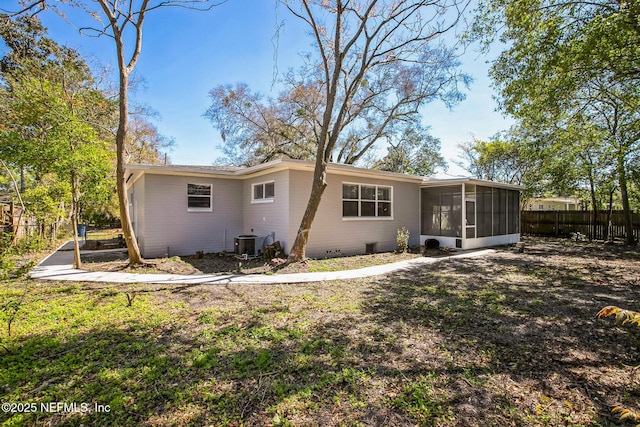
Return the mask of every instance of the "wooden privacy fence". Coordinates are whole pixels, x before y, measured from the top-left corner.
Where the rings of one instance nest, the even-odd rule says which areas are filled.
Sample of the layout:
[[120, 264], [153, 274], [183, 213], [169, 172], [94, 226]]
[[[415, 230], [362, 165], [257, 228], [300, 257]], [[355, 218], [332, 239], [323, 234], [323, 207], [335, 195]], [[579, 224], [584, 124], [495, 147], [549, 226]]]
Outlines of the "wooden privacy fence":
[[[567, 236], [577, 232], [581, 233], [592, 239], [603, 240], [609, 237], [626, 237], [626, 230], [622, 211], [613, 211], [611, 215], [611, 223], [608, 222], [608, 210], [598, 211], [595, 223], [595, 236], [594, 232], [594, 224], [593, 212], [589, 211], [521, 211], [521, 230], [522, 234], [545, 236]], [[634, 237], [637, 241], [640, 234], [640, 214], [632, 213]]]

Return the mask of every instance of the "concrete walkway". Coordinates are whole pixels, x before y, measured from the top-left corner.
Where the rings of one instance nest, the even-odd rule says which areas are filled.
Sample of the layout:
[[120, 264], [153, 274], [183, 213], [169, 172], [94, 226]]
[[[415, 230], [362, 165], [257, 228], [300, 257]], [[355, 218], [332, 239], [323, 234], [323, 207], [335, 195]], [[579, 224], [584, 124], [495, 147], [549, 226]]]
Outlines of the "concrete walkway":
[[[424, 257], [387, 264], [346, 271], [282, 274], [260, 274], [244, 275], [240, 274], [226, 275], [189, 275], [167, 274], [146, 274], [114, 272], [91, 272], [73, 268], [73, 251], [68, 250], [68, 241], [29, 272], [30, 277], [43, 280], [132, 283], [167, 284], [224, 284], [233, 283], [254, 284], [301, 283], [347, 279], [366, 278], [398, 271], [422, 265], [431, 264], [450, 259], [484, 256], [496, 252], [491, 249], [481, 250], [453, 255], [448, 257], [434, 258]], [[102, 252], [125, 251], [122, 249], [100, 251]], [[98, 251], [81, 251], [81, 253], [94, 253]]]

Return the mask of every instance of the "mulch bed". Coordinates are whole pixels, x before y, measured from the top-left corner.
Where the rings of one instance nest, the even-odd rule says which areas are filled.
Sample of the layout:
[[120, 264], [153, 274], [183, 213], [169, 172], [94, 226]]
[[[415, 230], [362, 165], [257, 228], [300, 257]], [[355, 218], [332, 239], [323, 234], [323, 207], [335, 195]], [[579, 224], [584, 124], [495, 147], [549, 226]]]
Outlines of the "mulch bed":
[[[420, 256], [416, 253], [383, 253], [322, 259], [317, 260], [311, 259], [305, 262], [293, 264], [281, 267], [261, 258], [243, 260], [230, 253], [209, 253], [198, 256], [187, 256], [145, 260], [147, 264], [143, 266], [130, 267], [127, 261], [127, 252], [106, 252], [108, 253], [83, 254], [83, 268], [92, 271], [120, 271], [144, 273], [199, 274], [263, 274], [276, 272], [280, 274], [321, 271], [332, 271], [353, 269], [395, 262]], [[432, 255], [439, 255], [444, 253], [432, 252]]]

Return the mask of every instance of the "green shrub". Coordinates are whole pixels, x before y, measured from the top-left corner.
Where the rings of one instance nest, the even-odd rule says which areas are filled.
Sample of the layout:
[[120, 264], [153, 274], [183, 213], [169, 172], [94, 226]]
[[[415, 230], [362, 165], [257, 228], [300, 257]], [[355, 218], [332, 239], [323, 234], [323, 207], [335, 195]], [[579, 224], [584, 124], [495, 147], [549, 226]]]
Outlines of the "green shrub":
[[30, 252], [41, 251], [48, 246], [47, 242], [35, 235], [30, 235], [19, 239], [15, 246], [11, 246], [11, 234], [5, 233], [0, 240], [0, 280], [3, 280], [20, 277], [27, 273], [36, 263], [26, 260], [22, 255]]

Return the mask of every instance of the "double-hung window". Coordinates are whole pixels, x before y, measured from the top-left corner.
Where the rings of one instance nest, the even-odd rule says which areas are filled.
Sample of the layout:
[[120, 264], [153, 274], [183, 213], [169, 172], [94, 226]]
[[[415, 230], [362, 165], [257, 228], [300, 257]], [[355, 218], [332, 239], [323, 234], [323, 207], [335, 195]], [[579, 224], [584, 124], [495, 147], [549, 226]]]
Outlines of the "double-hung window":
[[369, 185], [361, 184], [343, 183], [343, 218], [385, 218], [390, 219], [392, 216], [392, 187], [386, 186]]
[[269, 182], [258, 183], [252, 185], [252, 203], [260, 203], [273, 202], [275, 195], [275, 184], [273, 180]]
[[187, 184], [187, 210], [194, 212], [200, 211], [207, 212], [212, 212], [212, 184]]

